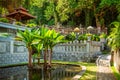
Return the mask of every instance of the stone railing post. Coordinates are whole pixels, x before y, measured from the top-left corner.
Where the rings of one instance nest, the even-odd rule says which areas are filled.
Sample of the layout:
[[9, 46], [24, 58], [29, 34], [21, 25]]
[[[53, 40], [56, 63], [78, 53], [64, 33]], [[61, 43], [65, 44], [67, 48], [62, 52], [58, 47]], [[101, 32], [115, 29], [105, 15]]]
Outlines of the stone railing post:
[[14, 41], [12, 39], [10, 42], [10, 52], [11, 54], [14, 53]]

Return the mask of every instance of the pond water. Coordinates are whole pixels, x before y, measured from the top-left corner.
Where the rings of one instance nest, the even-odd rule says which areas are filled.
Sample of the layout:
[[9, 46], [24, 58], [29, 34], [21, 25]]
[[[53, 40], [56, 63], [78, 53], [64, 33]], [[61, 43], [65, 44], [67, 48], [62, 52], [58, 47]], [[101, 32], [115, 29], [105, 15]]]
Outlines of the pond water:
[[80, 66], [72, 65], [68, 65], [54, 64], [53, 66], [52, 64], [52, 69], [50, 70], [44, 71], [44, 70], [41, 66], [41, 69], [37, 69], [29, 70], [27, 66], [20, 66], [5, 68], [0, 68], [0, 80], [71, 80], [73, 76], [74, 76], [81, 71], [81, 67]]

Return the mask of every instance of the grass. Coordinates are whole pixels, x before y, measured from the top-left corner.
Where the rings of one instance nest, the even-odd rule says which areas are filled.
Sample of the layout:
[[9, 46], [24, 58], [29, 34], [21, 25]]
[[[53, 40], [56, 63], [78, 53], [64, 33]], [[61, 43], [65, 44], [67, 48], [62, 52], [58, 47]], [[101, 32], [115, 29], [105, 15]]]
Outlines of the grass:
[[53, 63], [57, 63], [70, 64], [75, 64], [79, 65], [86, 66], [86, 71], [80, 79], [81, 80], [96, 80], [96, 76], [97, 66], [96, 67], [95, 63], [91, 63], [81, 62], [69, 62], [57, 61], [53, 61]]
[[117, 80], [119, 80], [120, 78], [120, 74], [116, 69], [114, 66], [111, 66], [112, 71]]

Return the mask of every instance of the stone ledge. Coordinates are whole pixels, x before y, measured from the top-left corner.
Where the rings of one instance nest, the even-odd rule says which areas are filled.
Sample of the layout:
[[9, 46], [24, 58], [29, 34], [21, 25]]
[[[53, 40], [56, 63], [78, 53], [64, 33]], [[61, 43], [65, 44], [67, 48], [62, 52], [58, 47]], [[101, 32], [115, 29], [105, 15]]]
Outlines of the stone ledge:
[[85, 73], [86, 69], [86, 67], [84, 66], [80, 66], [82, 67], [82, 71], [79, 72], [81, 73], [79, 73], [72, 78], [72, 80], [79, 80], [81, 76]]

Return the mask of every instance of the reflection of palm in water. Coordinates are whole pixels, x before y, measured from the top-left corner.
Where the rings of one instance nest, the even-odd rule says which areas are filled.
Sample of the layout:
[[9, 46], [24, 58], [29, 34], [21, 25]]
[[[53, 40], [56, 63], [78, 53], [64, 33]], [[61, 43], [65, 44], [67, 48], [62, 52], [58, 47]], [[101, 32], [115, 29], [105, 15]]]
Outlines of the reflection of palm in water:
[[[57, 79], [61, 80], [62, 79], [63, 80], [67, 78], [68, 79], [72, 78], [76, 73], [80, 72], [81, 68], [77, 66], [76, 67], [72, 66], [73, 67], [67, 66], [64, 65], [64, 66], [59, 67], [61, 66], [57, 67], [59, 68], [46, 70], [43, 71], [43, 75], [44, 79], [42, 80], [57, 80]], [[61, 67], [62, 67], [62, 68], [61, 69]]]
[[[41, 65], [41, 68], [37, 69], [27, 69], [27, 66], [21, 66], [13, 67], [6, 69], [8, 68], [2, 69], [0, 69], [0, 72], [7, 72], [4, 74], [8, 74], [7, 75], [7, 77], [5, 77], [5, 75], [1, 75], [0, 73], [0, 77], [2, 76], [2, 79], [7, 80], [12, 77], [12, 80], [18, 80], [16, 79], [27, 80], [69, 80], [77, 73], [81, 71], [79, 71], [75, 70], [80, 68], [79, 66], [65, 65], [59, 64], [61, 65], [57, 64], [54, 64], [56, 65], [53, 65], [51, 69], [45, 70], [44, 70]], [[10, 75], [8, 75], [9, 74], [10, 72]]]

